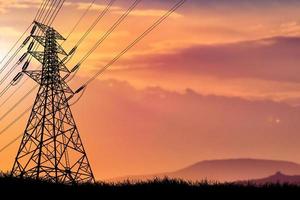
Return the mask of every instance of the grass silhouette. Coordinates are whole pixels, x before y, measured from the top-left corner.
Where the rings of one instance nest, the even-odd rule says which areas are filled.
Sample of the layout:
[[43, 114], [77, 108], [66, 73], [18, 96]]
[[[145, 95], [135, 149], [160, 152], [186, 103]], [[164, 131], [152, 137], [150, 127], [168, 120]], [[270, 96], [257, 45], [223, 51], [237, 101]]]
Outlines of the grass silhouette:
[[132, 182], [128, 181], [116, 183], [99, 182], [91, 184], [91, 183], [69, 185], [61, 184], [56, 184], [45, 181], [26, 178], [16, 178], [6, 174], [0, 174], [0, 192], [3, 194], [7, 193], [11, 195], [22, 195], [22, 197], [29, 197], [33, 195], [47, 195], [46, 197], [68, 196], [69, 197], [86, 197], [91, 195], [97, 199], [101, 197], [120, 198], [137, 197], [140, 199], [155, 199], [159, 197], [163, 198], [182, 198], [207, 196], [212, 197], [237, 197], [241, 198], [250, 197], [263, 197], [261, 196], [275, 197], [291, 195], [300, 194], [300, 186], [287, 184], [270, 184], [260, 185], [228, 183], [220, 183], [204, 181], [200, 182], [190, 182], [182, 180], [165, 178], [161, 179], [157, 178], [149, 181]]

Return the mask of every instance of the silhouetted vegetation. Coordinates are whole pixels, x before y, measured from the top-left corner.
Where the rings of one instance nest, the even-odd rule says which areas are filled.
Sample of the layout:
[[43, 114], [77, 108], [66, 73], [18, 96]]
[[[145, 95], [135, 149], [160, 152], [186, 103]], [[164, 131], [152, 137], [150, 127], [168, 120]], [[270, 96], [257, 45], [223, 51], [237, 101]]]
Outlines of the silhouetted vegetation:
[[275, 197], [300, 194], [300, 186], [285, 184], [268, 184], [260, 186], [245, 184], [242, 185], [233, 183], [211, 183], [206, 181], [200, 182], [189, 182], [181, 180], [169, 179], [156, 179], [143, 182], [132, 182], [112, 183], [98, 182], [94, 184], [83, 184], [73, 185], [55, 184], [44, 181], [40, 181], [29, 179], [21, 179], [2, 174], [0, 178], [0, 190], [2, 194], [9, 193], [7, 194], [26, 197], [38, 194], [48, 197], [60, 195], [69, 196], [74, 196], [78, 197], [82, 196], [86, 197], [92, 195], [96, 199], [103, 197], [136, 197], [140, 199], [168, 197], [199, 197], [203, 196], [220, 197], [260, 197], [262, 196]]

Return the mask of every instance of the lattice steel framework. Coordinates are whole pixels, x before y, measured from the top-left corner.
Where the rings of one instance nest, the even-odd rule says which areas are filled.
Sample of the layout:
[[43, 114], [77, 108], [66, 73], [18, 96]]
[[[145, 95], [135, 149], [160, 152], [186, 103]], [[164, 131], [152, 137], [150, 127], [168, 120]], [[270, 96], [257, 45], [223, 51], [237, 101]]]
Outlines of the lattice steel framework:
[[64, 39], [58, 32], [51, 27], [35, 22], [35, 27], [43, 33], [40, 36], [32, 34], [33, 42], [38, 43], [43, 46], [44, 51], [32, 51], [28, 48], [28, 52], [42, 64], [42, 70], [24, 70], [23, 72], [30, 77], [40, 85], [23, 137], [12, 169], [12, 175], [19, 177], [28, 177], [36, 179], [40, 179], [58, 183], [59, 182], [70, 184], [70, 183], [93, 182], [94, 178], [91, 168], [68, 103], [68, 98], [74, 94], [65, 81], [65, 79], [70, 73], [63, 61], [69, 56], [66, 53], [57, 41]]

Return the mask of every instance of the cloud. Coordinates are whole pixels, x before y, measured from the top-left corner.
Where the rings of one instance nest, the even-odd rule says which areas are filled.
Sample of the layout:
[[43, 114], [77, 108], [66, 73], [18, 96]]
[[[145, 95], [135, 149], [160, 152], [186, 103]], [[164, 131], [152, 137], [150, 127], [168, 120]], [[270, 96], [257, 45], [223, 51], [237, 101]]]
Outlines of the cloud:
[[41, 2], [42, 1], [36, 0], [8, 0], [6, 1], [1, 1], [0, 4], [0, 13], [5, 13], [10, 9], [29, 9], [33, 7], [37, 7], [40, 6]]
[[[167, 12], [167, 10], [155, 9], [136, 9], [130, 13], [131, 16], [144, 17], [159, 17], [163, 15]], [[174, 12], [170, 17], [175, 18], [179, 18], [184, 16], [178, 13]], [[119, 10], [114, 12], [116, 14], [123, 14], [124, 11]]]
[[[220, 158], [248, 157], [289, 160], [300, 162], [299, 158], [295, 157], [299, 151], [300, 108], [270, 101], [251, 101], [238, 98], [200, 94], [191, 89], [186, 89], [184, 93], [179, 93], [167, 90], [160, 87], [150, 87], [143, 89], [137, 89], [127, 82], [112, 80], [103, 81], [95, 80], [88, 88], [78, 103], [72, 106], [72, 112], [97, 179], [103, 179], [132, 174], [148, 174], [166, 171], [172, 171], [200, 160]], [[1, 147], [24, 130], [29, 113], [24, 119], [11, 128], [7, 134], [1, 136]], [[7, 161], [1, 164], [1, 170], [10, 169], [20, 140], [1, 155], [1, 159]], [[35, 95], [31, 99], [25, 101], [23, 108], [15, 111], [16, 115], [12, 115], [10, 119], [1, 124], [2, 128], [34, 101]], [[78, 82], [84, 82], [80, 78]], [[4, 137], [12, 137], [8, 139]]]
[[[91, 4], [92, 3], [80, 2], [68, 2], [64, 5], [69, 6], [74, 6], [79, 10], [84, 10], [88, 8]], [[90, 9], [91, 10], [96, 10], [96, 11], [100, 10], [104, 10], [107, 6], [106, 4], [99, 4], [95, 3], [95, 5], [94, 3]], [[116, 6], [112, 6], [111, 5], [110, 10], [119, 10], [122, 8], [117, 6]]]
[[[161, 16], [167, 12], [167, 10], [157, 9], [150, 9], [144, 8], [146, 9], [137, 9], [133, 10], [130, 14], [131, 16], [144, 17], [157, 17]], [[74, 6], [79, 10], [83, 10], [87, 9], [90, 5], [90, 3], [82, 2], [72, 2], [74, 3], [69, 2], [64, 5], [70, 6]], [[119, 15], [124, 13], [124, 11], [122, 7], [120, 6], [112, 6], [111, 5], [110, 10], [112, 10], [112, 13], [117, 14]], [[96, 3], [89, 9], [94, 11], [103, 10], [107, 7], [107, 4], [96, 4]], [[170, 17], [177, 18], [182, 17], [182, 15], [178, 13], [174, 12]]]
[[300, 107], [293, 107], [283, 103], [277, 103], [270, 101], [250, 101], [239, 98], [231, 98], [219, 96], [204, 96], [190, 89], [181, 94], [163, 89], [159, 87], [151, 87], [140, 90], [136, 89], [126, 82], [110, 80], [106, 81], [97, 81], [90, 85], [80, 102], [72, 107], [74, 115], [86, 146], [95, 171], [98, 178], [106, 178], [129, 174], [149, 173], [174, 170], [181, 167], [199, 160], [229, 157], [257, 157], [300, 161], [291, 155], [296, 155], [299, 150], [300, 111]]
[[300, 82], [300, 76], [297, 75], [300, 73], [300, 62], [299, 58], [300, 46], [300, 37], [276, 37], [251, 41], [233, 43], [216, 45], [195, 45], [188, 48], [179, 49], [175, 52], [160, 54], [144, 55], [133, 58], [127, 61], [127, 64], [138, 67], [141, 64], [144, 68], [146, 63], [147, 67], [157, 70], [166, 71], [170, 70], [173, 72], [188, 74], [202, 74], [211, 75], [224, 78], [252, 78], [266, 80], [293, 82]]
[[0, 36], [3, 38], [11, 37], [15, 37], [20, 35], [20, 32], [13, 27], [5, 26], [0, 26]]

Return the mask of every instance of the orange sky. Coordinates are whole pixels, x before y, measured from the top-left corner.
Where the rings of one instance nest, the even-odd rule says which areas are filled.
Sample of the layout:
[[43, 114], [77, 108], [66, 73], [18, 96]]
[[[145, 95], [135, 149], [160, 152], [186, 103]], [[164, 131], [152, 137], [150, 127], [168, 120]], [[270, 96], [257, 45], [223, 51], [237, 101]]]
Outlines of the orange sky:
[[[230, 0], [219, 2], [215, 0], [189, 0], [186, 4], [89, 87], [80, 102], [72, 107], [76, 120], [97, 179], [103, 179], [131, 174], [145, 174], [175, 170], [197, 161], [205, 159], [240, 157], [250, 157], [289, 160], [300, 162], [300, 158], [296, 156], [299, 150], [300, 91], [299, 65], [300, 39], [300, 3], [291, 0], [241, 1]], [[75, 89], [88, 77], [110, 60], [169, 8], [175, 1], [171, 0], [165, 1], [160, 0], [148, 1], [144, 0], [130, 16], [97, 50], [83, 65], [71, 86]], [[40, 2], [39, 0], [10, 0], [0, 2], [0, 57], [5, 55], [13, 43], [33, 19]], [[78, 51], [68, 67], [73, 67], [82, 56], [122, 13], [132, 2], [121, 0], [116, 2], [108, 15], [103, 18]], [[90, 1], [86, 0], [70, 1], [66, 3], [54, 24], [55, 28], [64, 35], [67, 35]], [[96, 0], [97, 4], [93, 6], [92, 10], [64, 45], [67, 50], [71, 49], [107, 2]], [[24, 131], [27, 116], [1, 136], [0, 147]], [[20, 141], [12, 146], [0, 155], [0, 168], [9, 171]], [[16, 115], [33, 102], [35, 95], [31, 95], [18, 109], [2, 120], [0, 128], [4, 128]], [[3, 114], [22, 96], [33, 83], [29, 81], [13, 99], [0, 109]], [[18, 68], [10, 78], [17, 73]]]

